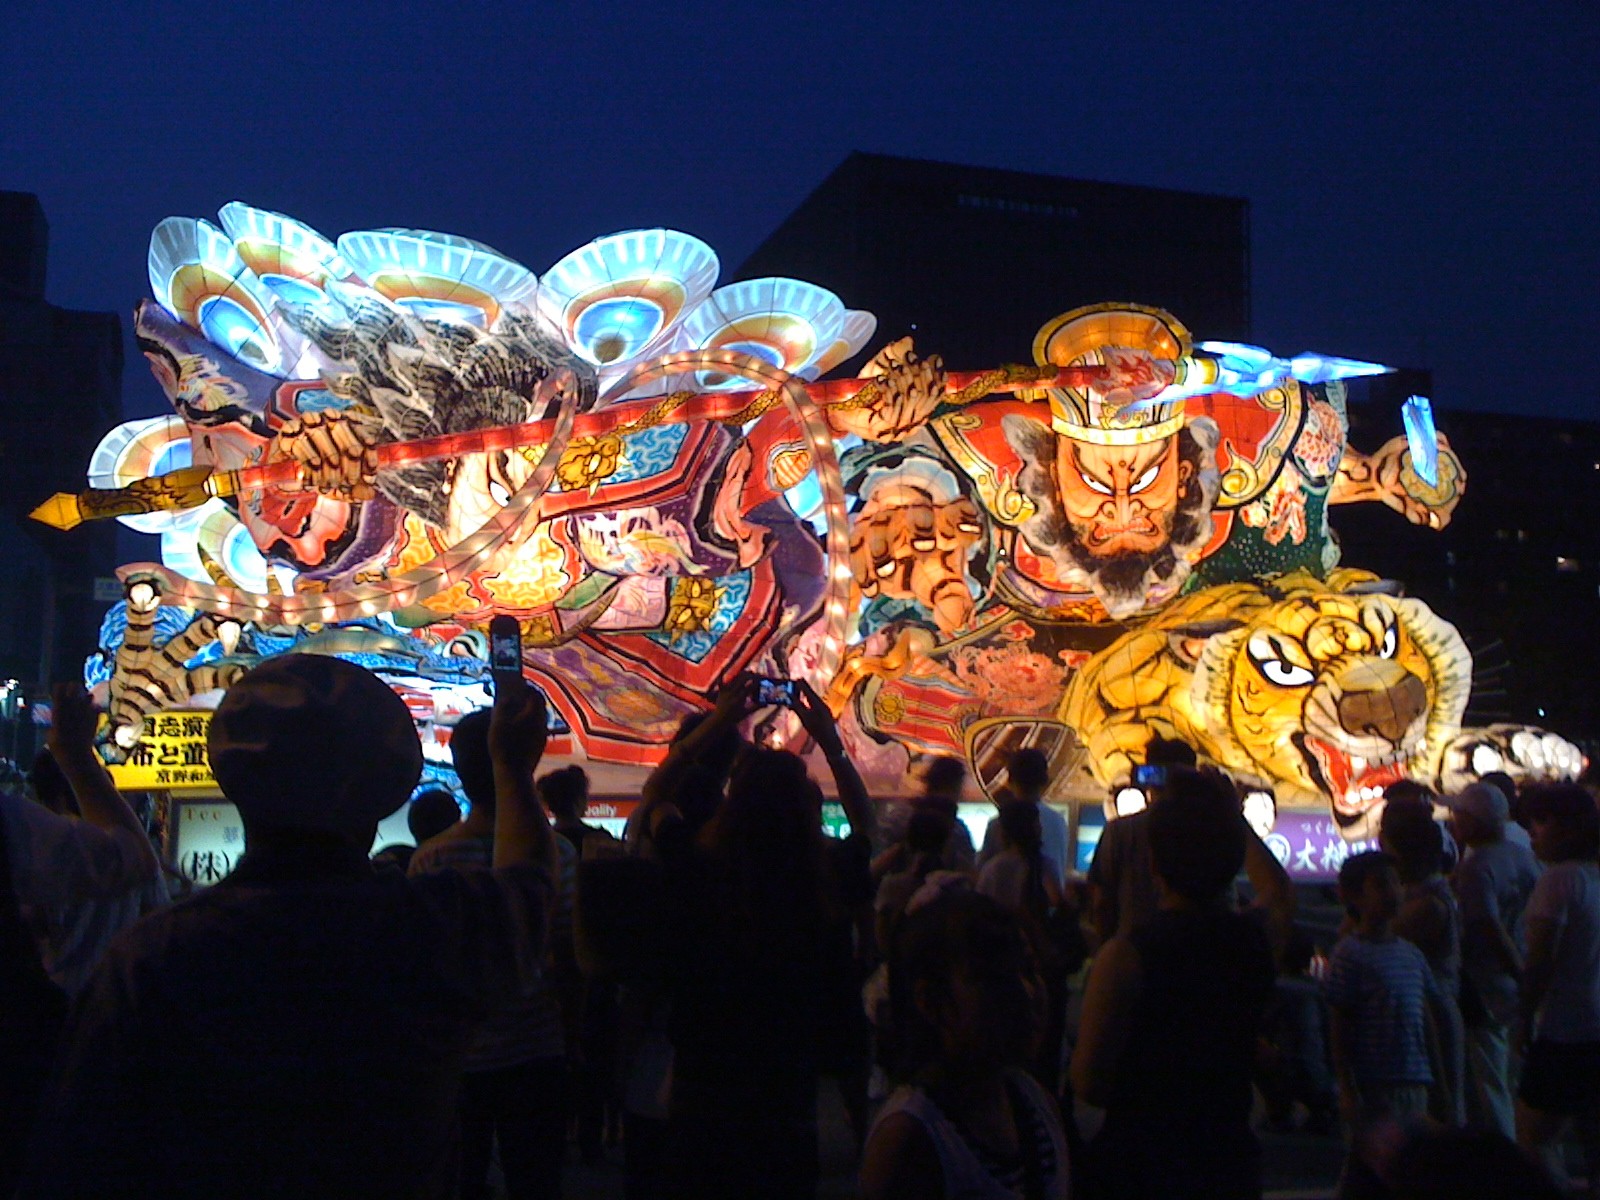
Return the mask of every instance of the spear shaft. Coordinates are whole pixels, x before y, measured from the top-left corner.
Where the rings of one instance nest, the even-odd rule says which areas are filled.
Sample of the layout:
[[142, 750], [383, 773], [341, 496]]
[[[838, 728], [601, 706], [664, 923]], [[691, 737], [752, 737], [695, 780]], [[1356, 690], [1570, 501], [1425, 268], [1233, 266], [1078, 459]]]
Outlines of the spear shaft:
[[[58, 529], [70, 529], [85, 521], [162, 511], [185, 511], [214, 498], [225, 498], [266, 487], [298, 484], [302, 465], [288, 457], [230, 471], [194, 466], [136, 481], [123, 487], [54, 495], [30, 513], [33, 518]], [[757, 416], [765, 399], [777, 395], [754, 388], [725, 391], [676, 394], [656, 404], [629, 404], [638, 416], [619, 425], [615, 406], [577, 415], [573, 423], [572, 438], [630, 431], [655, 424], [736, 418], [747, 412]], [[438, 460], [544, 444], [556, 426], [553, 418], [479, 430], [443, 434], [402, 442], [383, 443], [373, 448], [379, 471]], [[1055, 387], [1086, 387], [1108, 374], [1102, 366], [1034, 367], [1011, 365], [991, 372], [954, 372], [946, 377], [946, 401], [962, 404], [987, 394]], [[850, 406], [875, 382], [870, 376], [803, 384], [812, 402], [822, 406]]]

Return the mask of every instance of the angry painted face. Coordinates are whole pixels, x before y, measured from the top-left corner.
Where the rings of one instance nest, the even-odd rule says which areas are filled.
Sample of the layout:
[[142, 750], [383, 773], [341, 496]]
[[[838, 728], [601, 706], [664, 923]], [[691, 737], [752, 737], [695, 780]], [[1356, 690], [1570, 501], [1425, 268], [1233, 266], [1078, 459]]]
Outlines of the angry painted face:
[[1124, 618], [1177, 593], [1212, 533], [1210, 516], [1220, 485], [1215, 453], [1219, 436], [1216, 424], [1207, 418], [1192, 419], [1176, 435], [1134, 445], [1106, 445], [1058, 435], [1041, 423], [1010, 415], [1004, 420], [1005, 435], [1022, 463], [1016, 488], [1033, 503], [1034, 514], [1020, 523], [1021, 532], [1032, 549], [1068, 571], [1080, 573], [1113, 617]]
[[1255, 613], [1242, 630], [1212, 640], [1200, 665], [1200, 686], [1210, 711], [1222, 716], [1256, 772], [1296, 791], [1327, 795], [1335, 822], [1350, 836], [1367, 836], [1380, 810], [1383, 788], [1402, 779], [1426, 777], [1433, 754], [1457, 728], [1466, 699], [1470, 659], [1457, 632], [1417, 601], [1383, 594], [1305, 589]]
[[1097, 560], [1125, 554], [1151, 554], [1168, 545], [1180, 502], [1195, 472], [1194, 464], [1181, 457], [1176, 435], [1155, 442], [1123, 446], [1105, 446], [1063, 437], [1057, 439], [1056, 476], [1064, 515], [1086, 553]]

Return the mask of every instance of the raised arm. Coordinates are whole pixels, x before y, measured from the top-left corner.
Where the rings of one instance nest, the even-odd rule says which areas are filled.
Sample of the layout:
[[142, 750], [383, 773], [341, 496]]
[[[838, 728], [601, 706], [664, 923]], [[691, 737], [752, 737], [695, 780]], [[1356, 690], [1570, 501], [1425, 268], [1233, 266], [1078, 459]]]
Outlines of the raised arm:
[[839, 799], [853, 833], [858, 831], [871, 840], [876, 835], [876, 817], [870, 798], [858, 771], [846, 753], [832, 713], [808, 683], [801, 681], [796, 711], [803, 726], [823, 752], [834, 779]]
[[141, 823], [115, 787], [94, 749], [94, 738], [99, 716], [93, 702], [82, 686], [76, 683], [58, 683], [53, 690], [52, 723], [47, 741], [51, 753], [70, 786], [84, 821], [110, 833], [130, 835], [122, 840], [136, 847], [137, 875], [140, 879], [153, 878], [159, 871], [159, 862]]
[[1275, 949], [1286, 944], [1294, 918], [1296, 899], [1292, 884], [1285, 868], [1247, 822], [1243, 822], [1246, 834], [1245, 872], [1255, 896], [1255, 903], [1268, 912]]
[[553, 882], [560, 876], [553, 829], [538, 800], [533, 775], [544, 752], [548, 734], [545, 701], [540, 692], [523, 682], [520, 688], [498, 684], [491, 718], [488, 739], [494, 774], [496, 814], [494, 840], [494, 866], [498, 868], [522, 865], [536, 865], [545, 868]]
[[673, 801], [692, 768], [706, 750], [736, 727], [749, 711], [751, 676], [741, 675], [725, 685], [718, 693], [713, 710], [694, 730], [671, 746], [666, 757], [651, 773], [642, 787], [643, 804], [637, 818], [642, 829], [648, 833], [658, 810]]

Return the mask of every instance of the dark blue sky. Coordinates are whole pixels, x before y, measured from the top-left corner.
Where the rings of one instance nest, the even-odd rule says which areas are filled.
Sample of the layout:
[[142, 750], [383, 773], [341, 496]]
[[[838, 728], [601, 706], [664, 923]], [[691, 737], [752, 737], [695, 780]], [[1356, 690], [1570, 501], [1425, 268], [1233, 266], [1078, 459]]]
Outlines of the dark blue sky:
[[[1304, 349], [1434, 368], [1437, 405], [1600, 417], [1593, 348], [1600, 320], [1600, 9], [1586, 0], [1421, 5], [1374, 0], [1225, 3], [739, 4], [145, 4], [9, 0], [0, 43], [0, 186], [40, 193], [52, 227], [50, 298], [65, 306], [126, 311], [144, 294], [149, 229], [168, 214], [208, 215], [233, 198], [297, 215], [327, 233], [399, 224], [457, 232], [491, 243], [539, 272], [590, 236], [633, 225], [672, 224], [707, 239], [730, 269], [852, 148], [1243, 196], [1251, 199], [1256, 338], [1282, 353]], [[129, 372], [129, 409], [160, 412], [161, 396], [142, 366]]]

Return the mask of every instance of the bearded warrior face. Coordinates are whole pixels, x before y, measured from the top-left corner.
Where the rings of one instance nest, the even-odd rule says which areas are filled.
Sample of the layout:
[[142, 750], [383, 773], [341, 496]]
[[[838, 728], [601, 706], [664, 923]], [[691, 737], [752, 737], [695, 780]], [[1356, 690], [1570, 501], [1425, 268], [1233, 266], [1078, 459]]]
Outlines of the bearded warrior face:
[[1204, 417], [1189, 421], [1176, 435], [1133, 445], [1101, 445], [1054, 434], [1042, 424], [1019, 417], [1006, 418], [1005, 436], [1024, 463], [1017, 486], [1035, 505], [1035, 515], [1021, 524], [1023, 536], [1034, 550], [1066, 568], [1082, 572], [1112, 617], [1129, 616], [1145, 607], [1151, 590], [1176, 591], [1209, 538], [1211, 510], [1221, 484], [1214, 460], [1218, 434], [1215, 424]]

